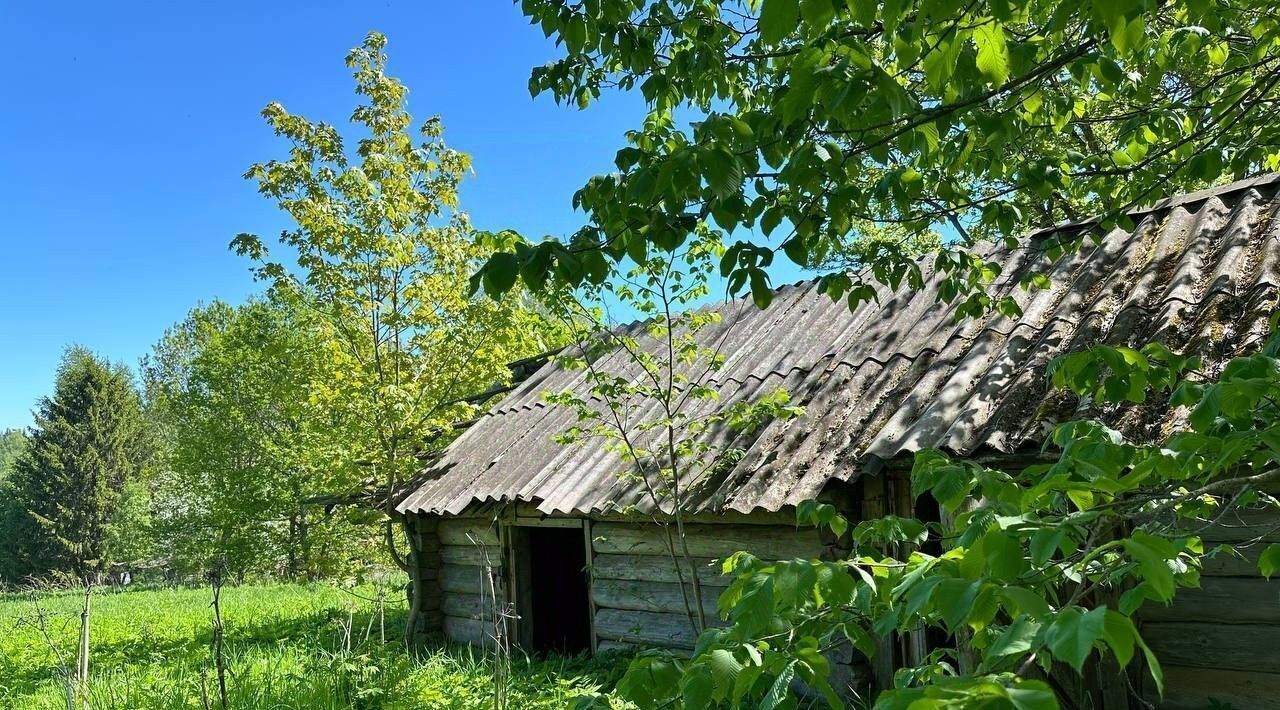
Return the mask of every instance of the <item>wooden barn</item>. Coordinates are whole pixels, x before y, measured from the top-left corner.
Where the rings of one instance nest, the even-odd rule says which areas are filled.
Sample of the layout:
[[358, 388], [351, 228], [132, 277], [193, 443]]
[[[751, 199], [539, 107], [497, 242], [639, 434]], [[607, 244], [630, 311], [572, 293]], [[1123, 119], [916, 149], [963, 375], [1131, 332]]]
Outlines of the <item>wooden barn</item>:
[[[697, 481], [684, 506], [691, 554], [702, 560], [703, 604], [713, 618], [716, 593], [728, 584], [711, 561], [744, 549], [763, 557], [786, 558], [844, 554], [843, 543], [794, 524], [795, 505], [814, 497], [839, 505], [853, 520], [915, 509], [904, 476], [914, 451], [930, 446], [1011, 469], [1032, 461], [1052, 424], [1082, 414], [1089, 405], [1049, 388], [1044, 369], [1053, 356], [1101, 342], [1131, 345], [1154, 341], [1203, 356], [1209, 366], [1258, 346], [1280, 293], [1279, 176], [1262, 177], [1166, 200], [1132, 214], [1133, 232], [1115, 231], [1052, 264], [1037, 245], [1081, 235], [1088, 225], [1064, 226], [1039, 232], [1014, 250], [995, 245], [986, 252], [1001, 268], [994, 295], [1012, 295], [1024, 315], [957, 322], [927, 270], [924, 290], [887, 290], [852, 312], [817, 292], [814, 282], [783, 287], [765, 311], [740, 300], [720, 306], [721, 322], [699, 333], [726, 357], [713, 379], [721, 407], [784, 387], [807, 412], [797, 419], [772, 421], [748, 436], [720, 430], [708, 434], [746, 454]], [[526, 649], [580, 652], [635, 645], [689, 649], [695, 641], [684, 612], [680, 585], [658, 525], [671, 511], [651, 502], [637, 483], [618, 477], [625, 465], [603, 445], [563, 445], [552, 440], [575, 423], [572, 410], [543, 402], [542, 392], [587, 389], [583, 371], [565, 369], [553, 358], [532, 364], [504, 397], [456, 439], [398, 504], [410, 531], [415, 602], [427, 629], [459, 641], [482, 643], [491, 635], [494, 598], [514, 608], [511, 637]], [[1272, 707], [1280, 691], [1280, 582], [1265, 582], [1248, 561], [1216, 560], [1205, 570], [1202, 589], [1182, 591], [1175, 606], [1146, 611], [1141, 630], [1165, 665], [1168, 707], [1206, 707], [1209, 697], [1237, 708]], [[847, 683], [884, 682], [894, 661], [921, 652], [916, 639], [902, 638], [873, 664], [845, 655]], [[1153, 436], [1165, 422], [1129, 412], [1111, 422], [1132, 437]], [[1279, 521], [1254, 520], [1222, 525], [1206, 539], [1242, 540]], [[1025, 275], [1048, 271], [1052, 288], [1029, 291], [1019, 286]], [[609, 355], [595, 366], [626, 375], [628, 358]], [[1103, 703], [1121, 706], [1123, 694]]]

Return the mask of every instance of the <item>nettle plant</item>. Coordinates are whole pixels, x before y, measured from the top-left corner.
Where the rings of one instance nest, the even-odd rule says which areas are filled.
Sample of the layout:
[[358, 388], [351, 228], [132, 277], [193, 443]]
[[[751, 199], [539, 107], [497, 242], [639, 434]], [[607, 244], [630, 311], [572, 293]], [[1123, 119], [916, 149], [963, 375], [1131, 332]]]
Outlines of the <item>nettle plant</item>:
[[[662, 529], [680, 585], [686, 614], [696, 634], [707, 628], [697, 567], [702, 563], [690, 555], [685, 536], [685, 522], [692, 497], [720, 467], [733, 465], [745, 453], [739, 442], [773, 419], [799, 416], [803, 410], [790, 404], [789, 394], [780, 388], [760, 397], [721, 405], [715, 379], [725, 360], [719, 348], [725, 337], [707, 337], [707, 329], [722, 325], [722, 315], [717, 309], [692, 307], [711, 296], [709, 284], [722, 248], [712, 234], [681, 253], [639, 257], [637, 265], [623, 274], [617, 271], [597, 289], [586, 289], [551, 300], [551, 307], [575, 333], [575, 345], [557, 358], [565, 368], [583, 370], [588, 388], [544, 393], [545, 401], [576, 411], [576, 423], [556, 438], [559, 443], [571, 445], [598, 440], [623, 463], [618, 476], [640, 487], [648, 506], [623, 506], [618, 512], [646, 516]], [[612, 327], [597, 304], [616, 304], [640, 314], [642, 320], [630, 326]]]
[[[724, 571], [737, 577], [718, 602], [728, 626], [703, 632], [689, 660], [655, 652], [640, 655], [618, 688], [641, 707], [796, 707], [808, 693], [838, 708], [844, 704], [833, 686], [827, 651], [849, 643], [869, 657], [877, 652], [876, 638], [925, 630], [945, 640], [919, 662], [897, 670], [894, 685], [874, 699], [876, 709], [974, 707], [1032, 709], [1058, 707], [1062, 685], [1054, 682], [1068, 668], [1081, 674], [1088, 663], [1113, 662], [1124, 668], [1139, 657], [1157, 688], [1163, 683], [1160, 665], [1135, 626], [1134, 615], [1143, 604], [1168, 604], [1179, 588], [1198, 586], [1200, 563], [1210, 556], [1239, 554], [1274, 530], [1238, 545], [1207, 546], [1200, 534], [1247, 509], [1276, 509], [1280, 503], [1264, 490], [1280, 476], [1280, 339], [1273, 333], [1259, 353], [1231, 359], [1215, 377], [1201, 371], [1198, 359], [1178, 356], [1159, 344], [1136, 349], [1101, 345], [1057, 358], [1048, 369], [1053, 385], [1094, 400], [1098, 411], [1139, 403], [1165, 405], [1177, 423], [1161, 441], [1135, 443], [1100, 421], [1086, 419], [1059, 424], [1043, 447], [1058, 454], [1054, 461], [1007, 472], [932, 450], [918, 452], [910, 478], [914, 496], [932, 496], [939, 505], [941, 522], [889, 516], [852, 524], [830, 505], [814, 502], [799, 507], [799, 519], [851, 538], [854, 552], [845, 560], [765, 561], [740, 552], [724, 562]], [[1271, 544], [1259, 552], [1259, 572], [1269, 578], [1280, 566], [1280, 545]]]

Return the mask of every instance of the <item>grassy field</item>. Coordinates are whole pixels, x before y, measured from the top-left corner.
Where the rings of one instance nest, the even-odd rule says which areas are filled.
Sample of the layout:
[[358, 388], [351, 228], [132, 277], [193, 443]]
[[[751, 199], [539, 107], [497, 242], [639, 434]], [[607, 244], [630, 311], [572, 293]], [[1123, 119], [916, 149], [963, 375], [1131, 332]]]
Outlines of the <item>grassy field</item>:
[[[380, 640], [380, 616], [371, 600], [329, 586], [272, 585], [225, 588], [222, 597], [228, 677], [229, 708], [487, 708], [492, 706], [491, 666], [482, 655], [462, 648], [433, 646], [412, 657], [398, 644], [404, 606], [387, 604], [385, 645]], [[167, 589], [138, 591], [99, 591], [94, 598], [89, 706], [95, 710], [192, 708], [219, 707], [212, 666], [210, 593], [208, 589]], [[59, 672], [60, 664], [74, 665], [81, 597], [71, 593], [41, 594], [38, 604], [25, 594], [0, 595], [0, 709], [66, 710], [65, 685]], [[511, 708], [570, 708], [580, 695], [610, 687], [626, 659], [554, 659], [538, 662], [516, 659], [508, 695]]]

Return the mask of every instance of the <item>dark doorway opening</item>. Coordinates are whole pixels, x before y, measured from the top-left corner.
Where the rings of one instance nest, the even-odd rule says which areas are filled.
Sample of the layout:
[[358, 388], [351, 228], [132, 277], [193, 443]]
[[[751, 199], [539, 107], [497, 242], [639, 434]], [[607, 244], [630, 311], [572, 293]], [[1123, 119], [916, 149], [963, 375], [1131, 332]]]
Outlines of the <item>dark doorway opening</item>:
[[528, 623], [526, 639], [534, 652], [572, 655], [588, 651], [591, 646], [591, 629], [588, 573], [586, 567], [586, 545], [582, 528], [527, 527], [523, 529], [528, 563], [523, 577], [527, 581], [528, 605], [523, 614]]

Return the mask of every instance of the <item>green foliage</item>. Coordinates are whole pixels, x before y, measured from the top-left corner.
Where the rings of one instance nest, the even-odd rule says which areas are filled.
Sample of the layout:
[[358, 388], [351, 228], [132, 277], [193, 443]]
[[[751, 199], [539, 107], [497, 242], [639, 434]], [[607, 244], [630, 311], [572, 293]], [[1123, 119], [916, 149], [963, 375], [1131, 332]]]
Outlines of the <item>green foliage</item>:
[[[414, 655], [396, 643], [380, 643], [375, 589], [367, 586], [345, 591], [331, 586], [267, 585], [224, 588], [222, 597], [228, 665], [229, 708], [247, 710], [262, 708], [321, 710], [440, 708], [450, 710], [481, 710], [492, 707], [492, 668], [482, 655], [465, 648], [434, 646]], [[209, 589], [101, 591], [95, 595], [89, 705], [97, 710], [176, 710], [202, 707], [202, 684], [217, 707], [210, 653]], [[39, 627], [31, 595], [0, 595], [0, 707], [34, 710], [63, 710], [66, 701], [54, 665], [57, 654], [74, 653], [78, 628], [78, 597], [73, 592], [37, 596], [46, 618], [47, 643]], [[578, 697], [607, 689], [621, 669], [618, 660], [607, 656], [600, 659], [514, 660], [509, 698], [515, 707], [557, 710], [571, 706]], [[405, 617], [402, 603], [385, 611], [389, 637], [397, 637]], [[349, 649], [345, 641], [348, 626], [353, 638]]]
[[[26, 452], [29, 440], [24, 430], [10, 429], [0, 432], [0, 539], [17, 541], [25, 534], [24, 529], [28, 522], [25, 512], [19, 502], [15, 485], [12, 479], [14, 467], [18, 458]], [[17, 558], [16, 545], [0, 557], [0, 584], [20, 579], [25, 572], [25, 563]]]
[[310, 497], [358, 489], [362, 474], [347, 457], [359, 444], [352, 441], [354, 425], [342, 410], [332, 411], [317, 403], [316, 390], [341, 377], [328, 355], [332, 338], [330, 328], [302, 296], [281, 291], [234, 308], [218, 301], [192, 311], [186, 320], [170, 329], [142, 365], [150, 415], [162, 427], [165, 456], [154, 486], [158, 530], [168, 569], [181, 575], [198, 576], [216, 564], [234, 576], [280, 573], [292, 577], [350, 574], [359, 559], [370, 559], [375, 533], [361, 530], [359, 514], [346, 511], [330, 516], [305, 503]]
[[[1049, 367], [1054, 383], [1112, 409], [1137, 402], [1169, 413], [1174, 423], [1159, 441], [1130, 441], [1101, 422], [1087, 419], [1059, 424], [1044, 447], [1056, 460], [1006, 472], [930, 450], [916, 454], [911, 483], [915, 497], [930, 496], [942, 508], [941, 522], [888, 517], [851, 525], [833, 506], [814, 502], [798, 507], [800, 522], [823, 526], [852, 543], [853, 555], [841, 561], [762, 561], [741, 553], [724, 564], [737, 577], [719, 601], [728, 628], [705, 631], [689, 661], [637, 659], [628, 675], [649, 673], [654, 663], [673, 663], [676, 681], [658, 695], [630, 695], [642, 707], [658, 707], [675, 697], [689, 707], [770, 704], [779, 687], [788, 692], [792, 674], [815, 693], [830, 696], [827, 662], [818, 651], [846, 641], [869, 657], [877, 650], [872, 639], [933, 628], [951, 644], [898, 671], [895, 686], [877, 697], [876, 708], [992, 707], [1056, 708], [1060, 701], [1042, 678], [1065, 666], [1079, 673], [1105, 655], [1124, 667], [1138, 658], [1159, 689], [1162, 669], [1131, 619], [1141, 605], [1171, 603], [1179, 588], [1198, 586], [1200, 565], [1207, 552], [1199, 534], [1240, 510], [1280, 510], [1280, 502], [1265, 492], [1280, 476], [1280, 358], [1280, 332], [1256, 354], [1235, 357], [1214, 378], [1198, 370], [1198, 362], [1156, 346], [1134, 349], [1101, 346], [1059, 358]], [[1267, 577], [1276, 572], [1280, 545], [1262, 550], [1258, 570]], [[1256, 545], [1272, 531], [1262, 530], [1240, 546]]]
[[292, 145], [286, 158], [253, 165], [245, 175], [297, 223], [280, 238], [296, 257], [296, 269], [271, 260], [260, 238], [242, 233], [232, 243], [234, 250], [257, 261], [257, 275], [278, 290], [306, 293], [333, 331], [325, 356], [337, 377], [314, 385], [311, 394], [317, 406], [355, 422], [348, 462], [363, 461], [391, 492], [415, 470], [425, 442], [471, 412], [462, 399], [509, 379], [507, 363], [557, 346], [561, 336], [540, 313], [515, 300], [500, 307], [490, 301], [466, 297], [466, 284], [480, 257], [479, 236], [458, 204], [458, 186], [470, 167], [469, 157], [445, 145], [441, 120], [433, 116], [414, 130], [406, 107], [407, 87], [386, 73], [385, 38], [374, 32], [346, 57], [361, 101], [350, 117], [360, 133], [352, 151], [336, 127], [292, 114], [275, 102], [262, 112], [273, 131]]
[[108, 571], [114, 563], [136, 562], [143, 554], [147, 511], [129, 503], [129, 493], [143, 483], [153, 448], [132, 375], [123, 365], [112, 364], [77, 346], [67, 349], [57, 373], [54, 393], [40, 401], [26, 451], [17, 458], [9, 485], [21, 514], [13, 522], [14, 557], [8, 582], [16, 582], [27, 576], [46, 577], [68, 574], [82, 580]]
[[[858, 260], [868, 268], [852, 285], [841, 270], [823, 282], [836, 299], [871, 282], [921, 284], [908, 241], [941, 229], [956, 236], [937, 256], [947, 300], [967, 304], [961, 316], [1017, 310], [1011, 299], [996, 303], [983, 295], [992, 267], [969, 250], [978, 239], [1017, 241], [1028, 230], [1099, 214], [1102, 230], [1122, 222], [1128, 209], [1174, 193], [1280, 166], [1276, 127], [1269, 108], [1280, 90], [1280, 26], [1269, 4], [1245, 0], [1202, 2], [1024, 0], [844, 2], [833, 0], [609, 0], [571, 4], [555, 0], [521, 0], [522, 12], [563, 48], [563, 56], [533, 70], [529, 89], [584, 108], [606, 90], [640, 91], [650, 111], [616, 156], [617, 174], [593, 177], [573, 198], [590, 220], [567, 245], [553, 240], [494, 255], [479, 276], [488, 289], [501, 292], [519, 272], [529, 284], [602, 282], [610, 262], [649, 249], [676, 251], [705, 228], [738, 239], [725, 253], [725, 269], [735, 288], [768, 302], [768, 291], [756, 288], [779, 250], [800, 265], [822, 264], [832, 245], [856, 244], [859, 236], [890, 228], [898, 238]], [[1074, 244], [1049, 244], [1055, 257]]]
[[27, 450], [28, 440], [26, 433], [20, 429], [7, 429], [0, 433], [0, 482], [8, 480], [10, 476], [17, 459]]

